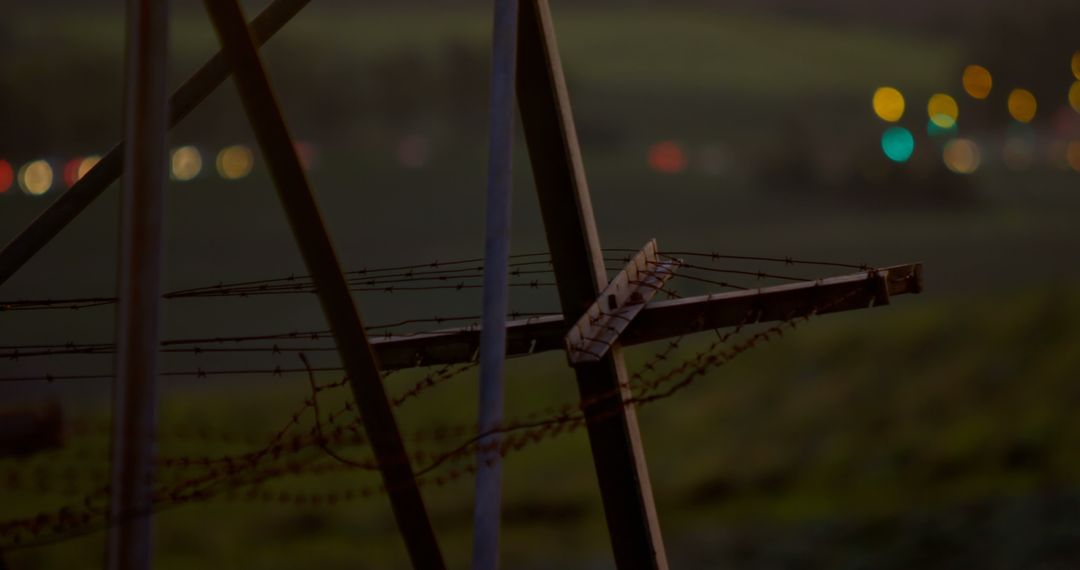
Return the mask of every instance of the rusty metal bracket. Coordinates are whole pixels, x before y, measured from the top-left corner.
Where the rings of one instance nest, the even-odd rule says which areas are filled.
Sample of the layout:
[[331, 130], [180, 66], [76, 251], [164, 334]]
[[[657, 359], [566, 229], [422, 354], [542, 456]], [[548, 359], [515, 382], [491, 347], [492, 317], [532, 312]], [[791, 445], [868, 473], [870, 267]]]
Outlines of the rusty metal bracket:
[[565, 336], [566, 352], [571, 365], [597, 361], [605, 355], [612, 345], [651, 299], [674, 274], [677, 268], [682, 264], [681, 260], [663, 259], [658, 256], [656, 241], [652, 238], [627, 264], [616, 276]]

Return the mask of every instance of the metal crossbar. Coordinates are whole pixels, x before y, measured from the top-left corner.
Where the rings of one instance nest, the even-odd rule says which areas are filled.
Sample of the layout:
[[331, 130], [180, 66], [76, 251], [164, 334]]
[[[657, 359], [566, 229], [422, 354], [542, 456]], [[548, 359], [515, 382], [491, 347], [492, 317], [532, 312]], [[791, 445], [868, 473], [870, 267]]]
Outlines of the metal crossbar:
[[[698, 332], [747, 324], [780, 321], [808, 315], [818, 307], [827, 306], [816, 313], [821, 314], [858, 310], [886, 305], [891, 297], [919, 293], [922, 289], [922, 264], [908, 264], [848, 275], [749, 290], [711, 294], [649, 303], [619, 337], [622, 346], [632, 346]], [[473, 359], [477, 351], [480, 331], [477, 326], [450, 328], [444, 331], [403, 336], [387, 335], [373, 338], [372, 344], [384, 368], [393, 369], [467, 362]], [[507, 324], [507, 357], [517, 357], [565, 349], [564, 338], [571, 325], [562, 315], [513, 320]]]
[[597, 361], [605, 355], [611, 346], [650, 300], [674, 274], [681, 262], [677, 260], [661, 260], [657, 253], [655, 238], [631, 259], [568, 332], [565, 339], [567, 355], [571, 364]]

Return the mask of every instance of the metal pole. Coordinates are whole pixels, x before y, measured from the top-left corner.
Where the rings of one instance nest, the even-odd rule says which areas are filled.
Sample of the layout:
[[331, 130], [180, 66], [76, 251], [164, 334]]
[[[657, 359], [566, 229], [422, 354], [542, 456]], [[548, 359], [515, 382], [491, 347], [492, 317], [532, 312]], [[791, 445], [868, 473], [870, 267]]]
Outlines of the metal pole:
[[[608, 284], [584, 169], [547, 0], [524, 0], [520, 13], [517, 89], [519, 104], [564, 318], [567, 324], [575, 323]], [[614, 343], [602, 361], [574, 366], [582, 402], [593, 402], [584, 409], [592, 452], [617, 568], [665, 569], [667, 562], [634, 407], [623, 402], [631, 395], [620, 343]]]
[[164, 198], [166, 174], [168, 15], [167, 0], [129, 0], [127, 7], [125, 126], [127, 145], [123, 161], [128, 165], [122, 187], [120, 264], [118, 286], [119, 307], [117, 316], [118, 336], [114, 391], [110, 502], [110, 526], [107, 555], [108, 567], [113, 570], [142, 570], [150, 568], [152, 557], [152, 532], [154, 441], [157, 400], [157, 354], [159, 346], [160, 284]]
[[[502, 422], [504, 403], [503, 377], [506, 346], [506, 320], [509, 292], [509, 264], [514, 110], [518, 0], [495, 0], [494, 13], [490, 98], [489, 165], [485, 215], [485, 254], [480, 358], [479, 415], [478, 427], [481, 434], [496, 427]], [[501, 506], [501, 457], [499, 450], [500, 437], [493, 435], [480, 440], [477, 455], [477, 471], [474, 508], [473, 570], [495, 570], [499, 563], [500, 512]]]
[[250, 35], [238, 0], [205, 0], [205, 5], [230, 66], [246, 113], [257, 139], [305, 263], [312, 278], [346, 372], [385, 485], [397, 523], [414, 567], [442, 569], [445, 565], [405, 448], [386, 395], [376, 359], [344, 277], [337, 257], [255, 45]]
[[[125, 144], [122, 140], [109, 150], [96, 165], [0, 251], [0, 286], [4, 283], [114, 182], [119, 178], [123, 169]], [[231, 70], [218, 52], [176, 90], [171, 99], [169, 123], [170, 128], [176, 125], [194, 109], [228, 77]], [[256, 42], [261, 46], [298, 13], [311, 0], [275, 0], [251, 21], [251, 30]]]

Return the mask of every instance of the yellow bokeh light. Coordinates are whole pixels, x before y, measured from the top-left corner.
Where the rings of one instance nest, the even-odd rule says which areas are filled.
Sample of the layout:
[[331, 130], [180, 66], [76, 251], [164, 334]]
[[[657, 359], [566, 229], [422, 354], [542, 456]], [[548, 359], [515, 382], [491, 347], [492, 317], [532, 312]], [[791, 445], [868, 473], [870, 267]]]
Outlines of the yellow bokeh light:
[[988, 97], [992, 87], [992, 77], [989, 71], [984, 67], [977, 65], [969, 65], [964, 69], [962, 80], [963, 86], [968, 95], [976, 99], [984, 99]]
[[955, 125], [958, 118], [959, 112], [958, 104], [954, 98], [946, 94], [939, 93], [932, 96], [929, 101], [928, 106], [928, 114], [932, 122], [939, 127], [946, 129], [950, 129]]
[[253, 167], [254, 159], [252, 151], [247, 147], [243, 145], [236, 145], [227, 147], [220, 152], [217, 157], [217, 169], [220, 175], [226, 179], [239, 179], [248, 175], [251, 171]]
[[1074, 140], [1069, 143], [1066, 150], [1066, 159], [1070, 167], [1076, 172], [1080, 173], [1080, 140]]
[[881, 87], [876, 90], [873, 96], [873, 108], [876, 115], [883, 120], [889, 122], [896, 122], [902, 117], [905, 109], [905, 101], [903, 96], [897, 89], [890, 87]]
[[1023, 123], [1027, 123], [1033, 120], [1037, 111], [1037, 102], [1034, 94], [1027, 90], [1023, 89], [1014, 89], [1009, 95], [1007, 104], [1010, 115], [1016, 120]]
[[1080, 80], [1080, 49], [1073, 54], [1071, 65], [1072, 71], [1077, 80]]
[[101, 157], [96, 155], [91, 155], [82, 159], [79, 163], [77, 170], [77, 179], [81, 179], [100, 161]]
[[174, 150], [171, 156], [171, 173], [173, 178], [180, 181], [188, 181], [198, 176], [202, 169], [202, 160], [201, 155], [195, 147], [191, 146], [184, 146]]
[[38, 160], [27, 164], [20, 168], [18, 175], [19, 184], [23, 191], [30, 195], [40, 195], [44, 194], [50, 190], [53, 184], [54, 173], [51, 167], [45, 160]]
[[973, 173], [978, 169], [981, 160], [981, 156], [978, 145], [974, 141], [967, 139], [955, 139], [947, 143], [943, 151], [943, 159], [947, 168], [953, 172], [960, 174], [969, 174]]
[[1073, 83], [1069, 91], [1069, 101], [1071, 106], [1076, 112], [1080, 113], [1080, 80]]

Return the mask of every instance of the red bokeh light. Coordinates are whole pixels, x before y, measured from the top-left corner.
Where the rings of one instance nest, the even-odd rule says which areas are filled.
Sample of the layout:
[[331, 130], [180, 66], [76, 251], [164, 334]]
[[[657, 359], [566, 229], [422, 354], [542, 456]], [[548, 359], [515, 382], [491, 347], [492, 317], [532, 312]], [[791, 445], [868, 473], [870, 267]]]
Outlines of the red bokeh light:
[[672, 141], [661, 141], [651, 146], [649, 151], [648, 158], [649, 165], [654, 171], [667, 174], [674, 174], [683, 172], [687, 166], [687, 159], [686, 154], [680, 145]]
[[6, 160], [0, 160], [0, 193], [4, 193], [8, 191], [14, 182], [14, 174], [12, 166]]
[[63, 179], [68, 188], [72, 187], [79, 179], [79, 169], [82, 162], [82, 158], [75, 158], [65, 163], [63, 170]]

